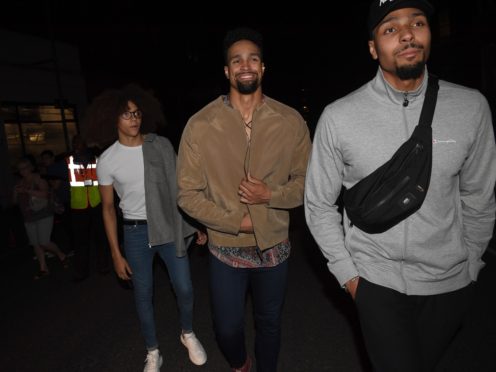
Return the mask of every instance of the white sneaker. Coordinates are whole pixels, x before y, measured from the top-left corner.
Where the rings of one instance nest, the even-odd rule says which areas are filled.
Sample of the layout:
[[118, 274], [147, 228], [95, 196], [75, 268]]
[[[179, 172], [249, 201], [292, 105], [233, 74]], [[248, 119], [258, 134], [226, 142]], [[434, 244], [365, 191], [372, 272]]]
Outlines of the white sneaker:
[[196, 365], [201, 365], [205, 364], [207, 360], [207, 356], [205, 351], [202, 345], [193, 332], [185, 334], [181, 334], [180, 339], [184, 346], [188, 349], [189, 357], [192, 363]]
[[162, 357], [158, 349], [154, 349], [156, 350], [149, 351], [145, 360], [145, 365], [144, 372], [159, 372], [163, 361]]

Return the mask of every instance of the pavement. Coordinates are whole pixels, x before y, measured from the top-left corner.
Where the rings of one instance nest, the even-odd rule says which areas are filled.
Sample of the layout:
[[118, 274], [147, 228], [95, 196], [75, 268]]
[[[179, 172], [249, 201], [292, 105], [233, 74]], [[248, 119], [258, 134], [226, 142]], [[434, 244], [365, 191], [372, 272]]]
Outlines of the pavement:
[[[71, 270], [65, 270], [54, 257], [49, 260], [50, 276], [33, 282], [36, 265], [29, 248], [14, 248], [15, 252], [1, 255], [2, 270], [0, 287], [4, 295], [1, 306], [1, 324], [0, 371], [71, 372], [142, 371], [145, 352], [134, 305], [133, 292], [120, 283], [113, 273], [102, 275], [93, 271], [87, 280], [77, 283], [71, 281]], [[278, 371], [300, 372], [371, 372], [360, 334], [360, 330], [353, 302], [342, 290], [327, 269], [325, 261], [305, 226], [301, 208], [294, 213], [290, 237], [293, 247], [290, 263], [288, 291], [283, 316], [283, 337]], [[191, 270], [195, 293], [194, 329], [209, 355], [207, 363], [199, 367], [190, 363], [186, 350], [179, 340], [180, 328], [175, 300], [164, 265], [156, 259], [154, 272], [155, 288], [155, 314], [159, 343], [165, 361], [160, 371], [184, 371], [221, 372], [230, 370], [216, 344], [212, 328], [207, 278], [207, 248], [195, 246], [190, 249]], [[487, 264], [480, 276], [471, 316], [448, 352], [438, 371], [467, 372], [496, 372], [496, 308], [493, 284], [496, 278], [496, 255], [487, 252], [484, 257]], [[247, 308], [247, 347], [253, 357], [254, 327], [249, 302]]]

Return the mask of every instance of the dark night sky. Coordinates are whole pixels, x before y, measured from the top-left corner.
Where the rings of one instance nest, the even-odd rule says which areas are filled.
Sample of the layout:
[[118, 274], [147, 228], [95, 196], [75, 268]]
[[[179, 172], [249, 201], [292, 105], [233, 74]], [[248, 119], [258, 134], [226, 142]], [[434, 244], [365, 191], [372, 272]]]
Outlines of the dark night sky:
[[[222, 18], [218, 9], [200, 9], [190, 3], [186, 4], [192, 8], [189, 12], [171, 12], [160, 10], [156, 0], [154, 5], [145, 1], [128, 0], [114, 1], [40, 1], [33, 5], [29, 1], [17, 0], [2, 27], [22, 32], [53, 38], [78, 46], [89, 100], [105, 88], [121, 86], [129, 82], [136, 82], [154, 91], [163, 103], [166, 115], [170, 122], [178, 121], [181, 127], [190, 115], [228, 88], [224, 79], [221, 43], [226, 30], [241, 25], [257, 28], [264, 34], [266, 73], [264, 83], [264, 93], [298, 108], [306, 102], [312, 110], [308, 120], [314, 122], [326, 104], [360, 86], [373, 76], [376, 66], [368, 54], [365, 26], [368, 1], [333, 1], [316, 8], [305, 2], [297, 7], [280, 6], [278, 13], [269, 12], [265, 3], [239, 4], [235, 9], [232, 3], [221, 10], [231, 16]], [[480, 35], [495, 35], [494, 20], [496, 9], [495, 0], [474, 0], [469, 3], [478, 5], [470, 7], [447, 0], [433, 1], [439, 11], [433, 20], [434, 50], [430, 61], [439, 76], [481, 89], [477, 80], [481, 73], [464, 71], [465, 61], [446, 63], [446, 49], [459, 60], [460, 52], [455, 50], [462, 45], [481, 42]], [[447, 17], [450, 21], [450, 27], [457, 32], [450, 37], [454, 42], [438, 37], [440, 27]], [[216, 18], [205, 14], [219, 14]], [[436, 45], [441, 51], [436, 54]]]

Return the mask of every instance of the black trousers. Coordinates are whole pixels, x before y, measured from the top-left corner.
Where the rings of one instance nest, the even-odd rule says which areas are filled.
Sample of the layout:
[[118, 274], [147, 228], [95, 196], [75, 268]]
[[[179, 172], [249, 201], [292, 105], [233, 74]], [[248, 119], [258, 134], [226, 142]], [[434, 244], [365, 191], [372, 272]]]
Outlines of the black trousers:
[[74, 268], [75, 276], [80, 278], [88, 276], [90, 269], [90, 250], [93, 245], [96, 255], [96, 260], [97, 270], [103, 272], [109, 269], [110, 261], [110, 253], [104, 229], [101, 203], [93, 208], [89, 208], [82, 210], [71, 210], [71, 217], [74, 245]]
[[376, 372], [433, 372], [460, 328], [469, 308], [474, 292], [474, 285], [471, 284], [459, 290], [443, 294], [427, 296], [409, 296], [388, 288], [377, 285], [360, 278], [355, 300], [359, 315], [363, 335], [369, 356]]
[[74, 249], [74, 245], [72, 223], [71, 211], [69, 203], [64, 204], [64, 211], [60, 214], [54, 214], [54, 221], [51, 238], [58, 246], [64, 253], [68, 253], [69, 251]]

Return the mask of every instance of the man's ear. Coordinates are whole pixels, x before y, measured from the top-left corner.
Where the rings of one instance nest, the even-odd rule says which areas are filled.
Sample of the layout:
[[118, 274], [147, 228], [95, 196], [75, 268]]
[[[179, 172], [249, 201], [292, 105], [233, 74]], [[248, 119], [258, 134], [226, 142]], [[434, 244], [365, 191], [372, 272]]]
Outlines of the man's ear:
[[229, 79], [229, 71], [227, 66], [224, 66], [224, 73], [226, 78]]
[[375, 45], [375, 41], [373, 40], [369, 40], [368, 43], [369, 48], [369, 52], [374, 60], [377, 60], [378, 58], [377, 51]]

